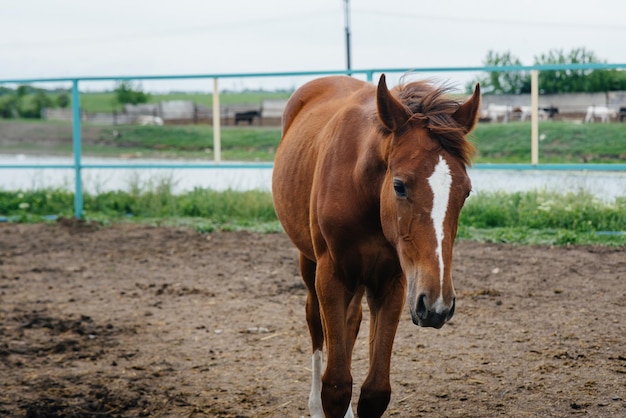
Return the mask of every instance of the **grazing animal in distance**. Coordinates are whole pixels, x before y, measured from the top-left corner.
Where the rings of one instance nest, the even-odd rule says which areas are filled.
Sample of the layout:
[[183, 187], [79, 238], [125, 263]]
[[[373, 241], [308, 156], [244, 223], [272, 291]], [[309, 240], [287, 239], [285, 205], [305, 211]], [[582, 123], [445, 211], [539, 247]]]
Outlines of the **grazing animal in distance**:
[[549, 107], [544, 107], [540, 108], [540, 110], [546, 112], [548, 115], [548, 119], [554, 119], [554, 116], [558, 114], [559, 114], [559, 110], [557, 107], [553, 106], [547, 106]]
[[602, 123], [608, 123], [610, 118], [617, 118], [617, 111], [609, 108], [605, 106], [588, 106], [586, 114], [584, 121], [586, 123], [591, 123], [595, 121], [595, 118], [599, 118]]
[[253, 111], [249, 111], [237, 112], [235, 114], [235, 125], [239, 125], [239, 122], [246, 121], [247, 121], [249, 125], [252, 125], [254, 118], [258, 118], [261, 117], [261, 113], [258, 111], [251, 110]]
[[[521, 106], [519, 107], [520, 117], [520, 121], [525, 121], [530, 119], [532, 114], [532, 107], [530, 106]], [[551, 117], [549, 112], [543, 109], [544, 108], [539, 108], [538, 111], [538, 119], [541, 120], [546, 120]]]
[[136, 117], [135, 123], [142, 126], [148, 126], [153, 125], [160, 126], [164, 125], [164, 122], [162, 118], [158, 116], [146, 115], [140, 115]]
[[509, 105], [503, 105], [489, 104], [487, 108], [487, 114], [489, 119], [493, 122], [497, 122], [501, 119], [505, 123], [509, 121], [510, 115], [513, 111], [513, 107]]
[[[299, 251], [300, 270], [307, 288], [306, 317], [312, 344], [312, 375], [309, 408], [312, 417], [352, 417], [352, 391], [351, 358], [362, 317], [362, 297], [366, 297], [370, 309], [369, 350], [369, 371], [362, 385], [357, 410], [359, 418], [380, 417], [387, 408], [391, 395], [390, 366], [393, 341], [406, 299], [412, 320], [418, 326], [439, 328], [452, 318], [455, 310], [455, 293], [452, 281], [452, 255], [460, 212], [472, 187], [466, 170], [475, 149], [466, 137], [476, 125], [480, 106], [479, 84], [471, 97], [463, 104], [449, 97], [446, 89], [424, 82], [407, 83], [388, 90], [384, 74], [377, 86], [349, 77], [337, 76], [318, 79], [305, 84], [292, 95], [283, 113], [283, 133], [274, 162], [272, 190], [276, 213], [287, 234]], [[328, 361], [322, 375], [323, 346]]]

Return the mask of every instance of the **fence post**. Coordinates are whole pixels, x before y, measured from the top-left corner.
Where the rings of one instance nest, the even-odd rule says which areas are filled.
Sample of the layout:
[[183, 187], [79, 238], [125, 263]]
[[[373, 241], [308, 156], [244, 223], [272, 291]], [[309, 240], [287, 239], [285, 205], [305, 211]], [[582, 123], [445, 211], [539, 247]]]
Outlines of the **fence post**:
[[214, 148], [214, 160], [216, 164], [220, 164], [221, 160], [221, 148], [220, 125], [220, 108], [218, 82], [218, 78], [214, 78], [213, 101], [213, 126]]
[[81, 219], [83, 215], [83, 204], [82, 183], [81, 172], [82, 162], [81, 164], [82, 153], [81, 122], [80, 102], [78, 84], [79, 80], [74, 78], [72, 88], [72, 113], [73, 135], [73, 147], [74, 161], [75, 183], [74, 208], [75, 219]]
[[538, 70], [534, 69], [531, 72], [531, 142], [531, 164], [535, 166], [538, 165], [538, 93]]

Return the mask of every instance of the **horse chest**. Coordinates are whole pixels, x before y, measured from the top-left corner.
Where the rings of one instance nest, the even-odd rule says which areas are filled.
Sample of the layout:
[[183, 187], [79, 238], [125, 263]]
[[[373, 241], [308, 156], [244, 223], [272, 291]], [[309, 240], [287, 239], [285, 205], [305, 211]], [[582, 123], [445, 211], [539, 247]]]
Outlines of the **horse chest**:
[[337, 277], [343, 281], [350, 287], [357, 285], [365, 285], [369, 287], [376, 287], [380, 282], [399, 275], [401, 271], [399, 260], [396, 252], [382, 236], [380, 237], [371, 237], [366, 240], [353, 241], [349, 242], [331, 243], [329, 249], [332, 259], [337, 271], [342, 273]]

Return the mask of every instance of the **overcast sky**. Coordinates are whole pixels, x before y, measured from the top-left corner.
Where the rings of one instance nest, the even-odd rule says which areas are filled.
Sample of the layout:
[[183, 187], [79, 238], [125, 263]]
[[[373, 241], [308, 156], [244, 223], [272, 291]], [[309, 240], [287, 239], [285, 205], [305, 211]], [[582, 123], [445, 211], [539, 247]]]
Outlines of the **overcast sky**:
[[[0, 0], [0, 79], [68, 77], [277, 72], [319, 70], [341, 70], [346, 68], [344, 0], [114, 0], [102, 1], [80, 0]], [[533, 58], [556, 48], [567, 52], [574, 48], [584, 47], [610, 63], [626, 63], [626, 0], [597, 0], [582, 2], [567, 0], [526, 0], [517, 2], [505, 0], [351, 0], [352, 69], [389, 68], [460, 67], [482, 65], [488, 51], [504, 52], [509, 51], [526, 65], [533, 65]], [[150, 89], [160, 90], [173, 88], [210, 89], [212, 81], [208, 80], [183, 83], [144, 83]], [[228, 81], [235, 87], [256, 87], [260, 83], [271, 86], [298, 84], [299, 79]], [[471, 74], [446, 73], [439, 77], [463, 83]]]

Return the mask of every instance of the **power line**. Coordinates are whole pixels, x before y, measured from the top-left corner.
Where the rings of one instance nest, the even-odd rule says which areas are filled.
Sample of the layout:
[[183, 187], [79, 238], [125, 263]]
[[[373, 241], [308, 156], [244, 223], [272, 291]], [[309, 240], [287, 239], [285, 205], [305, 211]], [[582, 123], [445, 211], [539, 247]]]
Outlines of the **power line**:
[[583, 23], [565, 22], [531, 21], [496, 18], [466, 17], [448, 16], [393, 12], [368, 9], [356, 9], [354, 13], [364, 15], [373, 15], [377, 17], [385, 16], [395, 18], [408, 19], [431, 20], [472, 24], [478, 23], [482, 24], [499, 25], [510, 25], [534, 27], [565, 28], [577, 29], [610, 30], [616, 30], [621, 31], [626, 30], [626, 25], [610, 24]]
[[301, 23], [307, 20], [319, 19], [320, 17], [337, 16], [337, 10], [326, 9], [310, 12], [262, 18], [234, 21], [222, 22], [214, 24], [207, 24], [196, 26], [154, 31], [135, 31], [123, 33], [103, 35], [59, 38], [42, 40], [10, 42], [10, 41], [0, 42], [0, 48], [39, 48], [53, 46], [69, 46], [90, 45], [94, 43], [104, 43], [161, 37], [185, 35], [199, 33], [206, 33], [217, 32], [226, 30], [231, 31], [238, 31], [255, 27], [270, 26], [283, 23]]

